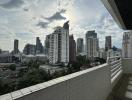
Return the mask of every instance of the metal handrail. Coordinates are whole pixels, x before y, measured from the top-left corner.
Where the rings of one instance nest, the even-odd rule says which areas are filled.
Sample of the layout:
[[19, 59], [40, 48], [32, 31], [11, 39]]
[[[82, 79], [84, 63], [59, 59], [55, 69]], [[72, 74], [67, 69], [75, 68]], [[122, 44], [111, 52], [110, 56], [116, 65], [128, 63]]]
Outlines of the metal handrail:
[[113, 56], [115, 57], [111, 57], [107, 58], [107, 62], [110, 67], [111, 77], [111, 82], [113, 82], [112, 79], [113, 81], [115, 77], [119, 77], [120, 74], [118, 73], [122, 72], [121, 58], [120, 56]]

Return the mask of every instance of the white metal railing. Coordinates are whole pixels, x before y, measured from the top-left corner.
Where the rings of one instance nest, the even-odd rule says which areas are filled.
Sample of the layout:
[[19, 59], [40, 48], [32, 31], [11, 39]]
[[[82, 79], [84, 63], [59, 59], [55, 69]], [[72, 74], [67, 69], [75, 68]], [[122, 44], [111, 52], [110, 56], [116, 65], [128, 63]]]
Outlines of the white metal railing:
[[120, 56], [117, 56], [113, 57], [109, 57], [107, 60], [108, 65], [110, 66], [111, 76], [111, 82], [114, 88], [115, 83], [116, 84], [122, 73], [122, 65], [121, 61], [122, 61]]

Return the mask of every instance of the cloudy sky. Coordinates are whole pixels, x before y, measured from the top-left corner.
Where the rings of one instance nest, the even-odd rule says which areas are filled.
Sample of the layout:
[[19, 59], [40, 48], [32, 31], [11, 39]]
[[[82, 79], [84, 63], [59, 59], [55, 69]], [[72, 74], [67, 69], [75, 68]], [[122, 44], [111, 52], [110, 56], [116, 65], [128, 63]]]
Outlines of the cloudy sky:
[[44, 45], [45, 36], [53, 32], [55, 26], [62, 25], [65, 21], [70, 20], [70, 34], [73, 34], [75, 39], [79, 37], [85, 38], [85, 35], [86, 31], [91, 30], [95, 30], [98, 34], [99, 39], [100, 43], [100, 47], [104, 47], [105, 36], [110, 35], [112, 36], [113, 45], [118, 46], [116, 47], [121, 47], [122, 33], [122, 32], [116, 24], [110, 15], [101, 2], [101, 0], [0, 0], [0, 48], [4, 50], [10, 50], [10, 52], [13, 48], [13, 43], [14, 39], [18, 39], [20, 44], [18, 48], [22, 51], [24, 46], [26, 43], [30, 43], [35, 44], [35, 37], [39, 36], [41, 40]]

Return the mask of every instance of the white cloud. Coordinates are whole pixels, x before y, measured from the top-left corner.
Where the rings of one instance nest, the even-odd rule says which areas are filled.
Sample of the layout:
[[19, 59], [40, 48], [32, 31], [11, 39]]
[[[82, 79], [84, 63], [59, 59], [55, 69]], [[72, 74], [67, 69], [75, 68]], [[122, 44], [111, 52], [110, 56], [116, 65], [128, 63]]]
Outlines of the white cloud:
[[[99, 0], [47, 0], [19, 0], [22, 2], [18, 2], [18, 0], [15, 0], [15, 4], [12, 3], [13, 0], [6, 0], [8, 2], [5, 2], [5, 0], [2, 0], [4, 2], [0, 2], [0, 5], [7, 4], [11, 6], [0, 6], [3, 7], [7, 7], [3, 9], [0, 8], [0, 47], [4, 49], [11, 50], [13, 47], [13, 40], [17, 37], [20, 41], [20, 50], [22, 50], [25, 44], [28, 43], [35, 43], [35, 37], [38, 36], [40, 37], [43, 43], [44, 43], [44, 39], [46, 35], [52, 33], [55, 26], [62, 26], [63, 24], [66, 20], [70, 20], [70, 34], [74, 34], [75, 40], [79, 37], [85, 38], [85, 35], [86, 31], [95, 29], [97, 31], [99, 39], [102, 47], [104, 44], [105, 36], [110, 35], [114, 36], [113, 37], [113, 41], [114, 45], [121, 46], [121, 43], [116, 42], [122, 39], [122, 34], [121, 34], [122, 30], [120, 30], [113, 20], [111, 16], [108, 13]], [[118, 35], [120, 33], [121, 35]], [[11, 9], [8, 8], [10, 7]], [[119, 38], [114, 38], [117, 37]]]

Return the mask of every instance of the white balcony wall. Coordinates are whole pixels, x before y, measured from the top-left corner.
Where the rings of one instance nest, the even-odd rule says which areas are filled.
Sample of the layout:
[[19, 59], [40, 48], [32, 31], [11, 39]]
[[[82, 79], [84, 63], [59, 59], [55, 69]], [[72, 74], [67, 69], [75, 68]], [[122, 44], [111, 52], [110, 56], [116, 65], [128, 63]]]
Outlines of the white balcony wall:
[[132, 72], [132, 58], [123, 58], [122, 61], [123, 73], [127, 74], [131, 74]]

